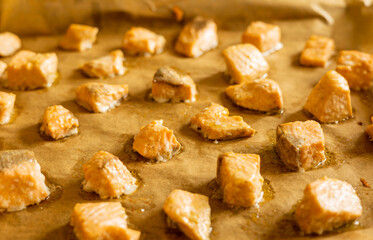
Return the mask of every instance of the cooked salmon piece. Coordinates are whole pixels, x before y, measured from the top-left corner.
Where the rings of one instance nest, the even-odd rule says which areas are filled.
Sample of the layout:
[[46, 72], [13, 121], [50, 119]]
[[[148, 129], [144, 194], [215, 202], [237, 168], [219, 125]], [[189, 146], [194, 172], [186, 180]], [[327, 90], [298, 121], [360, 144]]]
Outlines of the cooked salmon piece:
[[250, 127], [246, 122], [244, 122], [241, 116], [229, 116], [229, 112], [227, 108], [213, 102], [208, 108], [206, 108], [201, 112], [195, 115], [190, 121], [190, 126], [192, 129], [202, 133], [204, 137], [205, 137], [211, 140], [222, 140], [238, 138], [243, 137], [250, 137], [255, 134], [255, 130]]
[[74, 207], [71, 217], [70, 225], [74, 227], [74, 232], [78, 240], [96, 240], [100, 239], [105, 240], [139, 240], [140, 238], [141, 232], [131, 229], [127, 227], [127, 216], [124, 209], [119, 202], [101, 202], [99, 203], [77, 203]]
[[171, 159], [173, 155], [177, 155], [181, 150], [181, 144], [177, 140], [172, 130], [168, 129], [167, 127], [163, 126], [163, 120], [154, 120], [149, 124], [141, 128], [139, 133], [135, 135], [133, 145], [133, 150], [137, 152], [142, 156], [146, 158], [151, 160], [164, 161]]
[[45, 178], [41, 171], [39, 163], [37, 161], [33, 152], [28, 150], [7, 150], [5, 151], [0, 151], [0, 208], [10, 212], [25, 209], [28, 205], [38, 204], [49, 196], [50, 192], [49, 188], [45, 185]]
[[21, 39], [16, 35], [10, 32], [2, 32], [4, 33], [0, 33], [0, 57], [7, 57], [12, 55], [21, 48]]
[[278, 155], [281, 160], [289, 169], [294, 170], [302, 171], [317, 167], [323, 164], [326, 159], [325, 156], [325, 141], [323, 131], [319, 123], [312, 120], [302, 122], [300, 121], [291, 122], [278, 125], [276, 132], [276, 150]]
[[335, 44], [333, 39], [326, 37], [314, 35], [312, 35], [307, 41], [303, 50], [300, 57], [300, 64], [305, 66], [312, 67], [325, 67], [330, 58], [334, 53], [335, 49]]
[[217, 180], [223, 192], [223, 198], [225, 203], [245, 207], [250, 207], [259, 203], [262, 199], [263, 193], [262, 188], [264, 180], [260, 173], [260, 156], [256, 154], [243, 154], [230, 152], [219, 154], [217, 168]]
[[10, 122], [12, 113], [13, 113], [16, 96], [15, 94], [11, 93], [1, 92], [0, 90], [0, 125], [6, 124]]
[[362, 206], [360, 200], [353, 187], [347, 182], [326, 177], [324, 177], [307, 185], [304, 191], [304, 196], [295, 211], [295, 219], [301, 230], [306, 234], [316, 233], [317, 234], [322, 234], [327, 231], [330, 231], [345, 224], [353, 221], [362, 215]]
[[266, 112], [277, 110], [281, 110], [283, 107], [283, 101], [282, 94], [281, 90], [279, 86], [275, 81], [268, 79], [257, 80], [259, 81], [248, 82], [244, 82], [240, 84], [230, 86], [226, 89], [226, 93], [229, 98], [237, 105], [248, 109]]
[[340, 74], [345, 78], [349, 85], [350, 89], [355, 90], [361, 90], [367, 89], [371, 86], [371, 82], [373, 78], [373, 56], [367, 53], [356, 51], [340, 51], [337, 63], [336, 71]]
[[74, 51], [79, 51], [79, 52], [91, 49], [96, 40], [97, 34], [99, 30], [95, 27], [93, 27], [86, 25], [75, 24], [71, 24], [67, 30], [65, 35], [60, 43], [60, 46], [62, 49]]
[[100, 195], [100, 199], [114, 198], [118, 197], [124, 194], [128, 195], [133, 193], [137, 189], [136, 178], [133, 177], [130, 172], [122, 162], [119, 158], [112, 154], [105, 151], [100, 151], [95, 153], [91, 160], [83, 165], [83, 170], [85, 178], [83, 182], [83, 189], [88, 192], [95, 192]]
[[248, 43], [252, 44], [256, 47], [263, 53], [269, 53], [279, 49], [281, 46], [280, 39], [281, 41], [281, 31], [279, 26], [273, 24], [269, 24], [261, 21], [254, 21], [248, 26], [242, 36], [242, 43]]
[[172, 227], [175, 225], [189, 238], [193, 240], [208, 240], [211, 238], [209, 237], [211, 230], [211, 219], [210, 221], [211, 211], [208, 197], [203, 195], [191, 193], [183, 190], [178, 189], [174, 189], [169, 195], [165, 201], [163, 207], [164, 212], [167, 214], [169, 226]]
[[176, 52], [187, 57], [191, 57], [195, 58], [200, 56], [205, 53], [217, 47], [218, 45], [217, 25], [212, 19], [208, 19], [198, 16], [184, 26], [179, 35], [176, 42], [175, 47]]
[[8, 88], [13, 89], [33, 89], [37, 88], [50, 87], [57, 77], [57, 67], [58, 61], [56, 53], [36, 53], [26, 50], [22, 50], [15, 55], [11, 60], [8, 66], [7, 71], [7, 80], [5, 84]]
[[123, 64], [124, 58], [124, 56], [121, 50], [116, 50], [111, 52], [108, 56], [101, 57], [87, 62], [82, 65], [81, 70], [88, 76], [92, 78], [109, 78], [122, 75], [126, 72], [126, 69]]
[[261, 78], [266, 75], [269, 70], [269, 66], [261, 53], [254, 45], [250, 44], [237, 44], [239, 45], [234, 45], [227, 48], [222, 52], [225, 59], [226, 64], [227, 68], [227, 72], [231, 77], [233, 83], [241, 83], [247, 81], [252, 81]]
[[335, 123], [344, 120], [353, 116], [352, 108], [351, 103], [350, 90], [347, 82], [343, 76], [332, 70], [326, 73], [317, 84], [313, 89], [307, 99], [304, 109], [315, 117], [319, 121], [323, 123]]
[[161, 103], [170, 101], [175, 102], [195, 102], [197, 93], [196, 86], [192, 78], [188, 75], [180, 72], [173, 68], [165, 66], [158, 69], [154, 76], [152, 86], [152, 91], [151, 95], [154, 100]]
[[72, 112], [60, 105], [55, 105], [47, 108], [44, 113], [40, 130], [43, 134], [56, 140], [74, 135], [78, 133], [78, 129], [79, 123], [77, 119]]
[[104, 113], [109, 111], [113, 109], [117, 106], [119, 106], [122, 101], [127, 98], [128, 94], [128, 84], [116, 85], [112, 85], [101, 83], [96, 83], [92, 82], [88, 83], [82, 85], [76, 89], [76, 100], [78, 104], [90, 111], [97, 113]]
[[134, 55], [142, 55], [146, 56], [151, 55], [158, 54], [162, 53], [165, 47], [166, 41], [165, 37], [157, 34], [145, 28], [141, 27], [131, 27], [125, 34], [122, 41], [122, 48], [127, 54]]

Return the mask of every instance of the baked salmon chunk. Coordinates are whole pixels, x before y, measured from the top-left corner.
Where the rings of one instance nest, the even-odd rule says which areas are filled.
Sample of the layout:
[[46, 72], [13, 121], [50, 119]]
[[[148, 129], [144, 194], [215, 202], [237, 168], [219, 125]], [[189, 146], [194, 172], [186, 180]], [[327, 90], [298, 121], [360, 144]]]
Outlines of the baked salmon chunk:
[[154, 120], [149, 124], [141, 128], [139, 133], [135, 135], [133, 145], [133, 150], [137, 152], [142, 156], [146, 158], [151, 160], [164, 161], [171, 159], [173, 155], [177, 155], [181, 150], [181, 144], [177, 140], [172, 130], [168, 129], [167, 127], [163, 126], [163, 120]]
[[183, 190], [175, 189], [169, 195], [165, 201], [163, 208], [164, 211], [167, 215], [168, 219], [168, 223], [170, 227], [176, 227], [180, 229], [187, 237], [193, 240], [206, 240], [210, 239], [209, 235], [211, 231], [211, 219], [210, 221], [211, 211], [208, 197], [203, 195], [198, 194], [194, 194]]
[[307, 185], [304, 191], [304, 196], [295, 211], [295, 219], [301, 230], [306, 234], [316, 233], [317, 234], [321, 234], [326, 231], [330, 231], [345, 224], [353, 221], [362, 215], [362, 208], [360, 200], [352, 186], [348, 183], [340, 180], [324, 177]]
[[97, 34], [99, 30], [98, 29], [98, 28], [85, 25], [75, 24], [71, 24], [67, 30], [65, 35], [60, 43], [60, 46], [62, 49], [74, 51], [84, 51], [92, 48], [93, 45], [96, 40]]
[[283, 108], [283, 101], [282, 94], [281, 90], [279, 86], [275, 81], [268, 79], [263, 79], [258, 81], [248, 82], [244, 82], [240, 84], [230, 86], [226, 89], [226, 93], [229, 98], [237, 105], [248, 109], [266, 112], [280, 110]]
[[276, 150], [278, 155], [281, 160], [289, 169], [301, 171], [307, 170], [311, 168], [314, 168], [323, 164], [325, 160], [325, 141], [323, 131], [319, 123], [313, 120], [309, 120], [304, 122], [298, 121], [283, 124], [279, 124], [276, 131]]
[[242, 154], [230, 152], [219, 154], [217, 168], [217, 181], [220, 185], [223, 191], [223, 198], [225, 203], [245, 207], [250, 207], [259, 203], [262, 199], [263, 193], [262, 188], [264, 180], [260, 173], [260, 156], [256, 154]]
[[0, 151], [0, 209], [6, 210], [10, 212], [24, 209], [29, 205], [37, 204], [48, 197], [50, 193], [49, 189], [45, 183], [45, 178], [41, 171], [40, 166], [37, 161], [33, 152], [28, 150], [8, 150], [4, 151]]
[[229, 116], [229, 112], [227, 108], [213, 102], [209, 107], [204, 109], [201, 113], [196, 114], [190, 121], [190, 126], [192, 129], [202, 133], [204, 137], [205, 137], [211, 140], [222, 140], [238, 138], [243, 137], [250, 137], [255, 134], [255, 130], [250, 127], [246, 122], [244, 122], [241, 116]]
[[88, 83], [82, 85], [76, 89], [76, 100], [78, 104], [90, 111], [97, 113], [104, 113], [109, 111], [113, 109], [117, 106], [119, 106], [122, 101], [127, 98], [128, 94], [128, 85], [125, 84], [121, 85], [112, 85], [101, 83], [96, 83], [92, 82]]
[[3, 57], [11, 56], [12, 55], [21, 48], [21, 39], [16, 35], [10, 32], [2, 32], [4, 33], [0, 33], [0, 56]]
[[88, 76], [92, 78], [109, 78], [122, 75], [126, 72], [126, 69], [123, 64], [124, 58], [124, 56], [121, 50], [116, 50], [111, 52], [108, 56], [106, 56], [86, 62], [86, 63], [81, 66], [81, 70]]
[[74, 207], [71, 217], [70, 225], [73, 226], [76, 237], [80, 240], [129, 240], [139, 240], [140, 238], [141, 232], [127, 228], [127, 216], [124, 209], [119, 202], [101, 202], [99, 203], [77, 203]]
[[0, 92], [0, 125], [6, 124], [10, 122], [12, 113], [13, 113], [15, 100], [16, 99], [16, 95], [12, 93]]
[[100, 199], [114, 198], [118, 197], [124, 194], [128, 195], [133, 193], [137, 189], [136, 178], [132, 177], [130, 172], [122, 162], [119, 158], [112, 154], [104, 151], [100, 151], [95, 153], [92, 159], [83, 165], [83, 170], [85, 178], [83, 182], [83, 189], [88, 192], [95, 192], [100, 195]]
[[254, 21], [247, 27], [242, 37], [242, 43], [250, 43], [257, 47], [261, 52], [265, 53], [269, 53], [281, 48], [281, 42], [280, 44], [281, 36], [281, 31], [279, 26], [259, 21]]
[[218, 45], [217, 24], [211, 19], [206, 19], [202, 17], [198, 16], [184, 26], [179, 35], [176, 42], [175, 47], [176, 52], [187, 57], [191, 57], [195, 58], [200, 56], [205, 53], [217, 47]]
[[145, 28], [141, 27], [131, 27], [125, 34], [122, 41], [122, 48], [127, 54], [134, 55], [142, 55], [146, 56], [151, 55], [162, 53], [165, 48], [166, 40], [162, 35], [159, 35]]
[[333, 39], [327, 37], [312, 35], [307, 41], [303, 50], [300, 57], [300, 64], [305, 66], [314, 67], [325, 67], [330, 58], [333, 54], [335, 50], [335, 44]]
[[232, 83], [241, 83], [247, 81], [252, 81], [261, 78], [266, 75], [269, 70], [269, 66], [259, 50], [255, 46], [251, 44], [238, 44], [227, 48], [222, 52], [225, 59], [226, 64], [227, 68], [227, 72], [232, 78]]
[[341, 75], [334, 71], [330, 71], [325, 74], [313, 89], [308, 97], [304, 109], [315, 117], [319, 121], [323, 123], [335, 123], [344, 120], [353, 116], [352, 108], [351, 103], [350, 90], [347, 81]]
[[344, 77], [347, 81], [349, 85], [350, 89], [355, 90], [368, 89], [371, 85], [373, 77], [373, 56], [367, 53], [356, 51], [341, 51], [338, 58], [337, 63], [336, 71]]
[[197, 93], [196, 86], [194, 82], [190, 76], [182, 73], [171, 67], [166, 66], [158, 69], [154, 76], [152, 86], [152, 91], [151, 95], [154, 100], [161, 103], [170, 101], [173, 102], [195, 102]]
[[40, 130], [43, 134], [56, 140], [78, 134], [78, 129], [79, 123], [77, 119], [72, 112], [60, 105], [55, 105], [47, 108], [44, 113]]
[[11, 60], [8, 66], [7, 71], [7, 77], [6, 86], [11, 89], [33, 89], [37, 88], [50, 87], [57, 77], [57, 67], [58, 61], [56, 53], [36, 53], [26, 50], [22, 50], [15, 55]]

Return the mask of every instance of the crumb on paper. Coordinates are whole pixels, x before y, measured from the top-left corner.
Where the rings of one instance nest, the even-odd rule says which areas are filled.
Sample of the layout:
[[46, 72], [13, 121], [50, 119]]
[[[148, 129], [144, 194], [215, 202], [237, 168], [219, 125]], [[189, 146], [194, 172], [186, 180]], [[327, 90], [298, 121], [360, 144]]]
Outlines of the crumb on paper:
[[367, 181], [363, 178], [360, 178], [360, 180], [364, 187], [370, 188], [370, 186]]
[[184, 12], [180, 7], [175, 5], [175, 6], [172, 7], [172, 11], [175, 19], [177, 22], [181, 22], [184, 18]]

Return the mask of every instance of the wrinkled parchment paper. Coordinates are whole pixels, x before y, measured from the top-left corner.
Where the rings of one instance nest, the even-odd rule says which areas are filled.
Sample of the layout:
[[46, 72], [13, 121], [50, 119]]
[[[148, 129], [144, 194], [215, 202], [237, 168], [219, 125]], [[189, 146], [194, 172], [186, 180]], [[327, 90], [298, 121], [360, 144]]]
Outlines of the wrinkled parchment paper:
[[[104, 150], [119, 156], [141, 182], [141, 186], [134, 194], [114, 200], [122, 203], [128, 214], [129, 227], [142, 231], [142, 239], [186, 239], [183, 234], [172, 232], [166, 227], [166, 219], [162, 209], [163, 202], [172, 189], [178, 188], [209, 196], [212, 210], [212, 239], [310, 239], [301, 235], [292, 217], [295, 204], [303, 197], [303, 190], [307, 184], [325, 175], [347, 181], [353, 185], [361, 199], [364, 211], [358, 225], [343, 228], [339, 231], [315, 238], [320, 239], [373, 239], [372, 189], [361, 185], [360, 177], [373, 186], [373, 146], [364, 133], [364, 129], [369, 123], [369, 117], [373, 114], [372, 91], [351, 93], [355, 117], [339, 124], [321, 124], [325, 134], [329, 161], [325, 167], [303, 173], [289, 172], [274, 153], [275, 129], [279, 123], [310, 119], [302, 110], [308, 94], [324, 73], [335, 68], [335, 57], [327, 68], [306, 68], [298, 64], [299, 54], [309, 36], [314, 33], [334, 38], [338, 49], [354, 49], [373, 53], [373, 8], [369, 7], [370, 1], [358, 1], [348, 6], [342, 1], [293, 1], [289, 0], [223, 1], [206, 0], [202, 1], [106, 1], [50, 0], [40, 1], [18, 0], [2, 0], [0, 30], [8, 30], [21, 34], [24, 48], [38, 52], [56, 52], [58, 56], [60, 79], [51, 88], [31, 91], [13, 91], [16, 95], [17, 115], [12, 123], [0, 127], [0, 149], [29, 149], [34, 151], [41, 168], [53, 190], [50, 199], [22, 211], [10, 213], [0, 213], [0, 239], [74, 239], [69, 220], [74, 204], [82, 202], [100, 201], [97, 195], [84, 193], [81, 188], [83, 177], [82, 166], [97, 151]], [[240, 42], [241, 34], [250, 21], [259, 19], [277, 24], [281, 26], [283, 49], [267, 57], [270, 67], [269, 78], [278, 82], [283, 92], [285, 110], [283, 114], [270, 116], [242, 109], [234, 105], [225, 97], [224, 90], [230, 84], [224, 73], [226, 68], [221, 52], [224, 48]], [[229, 151], [261, 154], [261, 172], [265, 180], [265, 200], [258, 209], [229, 208], [222, 201], [214, 181], [218, 154]], [[164, 53], [151, 57], [127, 57], [126, 64], [130, 71], [124, 76], [103, 80], [86, 78], [78, 69], [79, 65], [88, 60], [104, 55], [120, 47], [122, 36], [131, 26], [143, 26], [164, 35], [168, 42]], [[175, 22], [170, 8], [176, 4], [185, 10], [187, 19], [198, 14], [214, 18], [219, 26], [219, 47], [197, 59], [184, 58], [174, 52], [172, 46], [183, 24]], [[251, 138], [214, 143], [206, 140], [188, 127], [189, 119], [212, 102], [220, 103], [230, 109], [231, 115], [240, 115], [258, 132]], [[199, 96], [196, 103], [189, 104], [157, 103], [147, 100], [153, 75], [158, 67], [169, 64], [190, 73], [198, 86]], [[174, 130], [176, 137], [184, 147], [184, 151], [165, 163], [149, 163], [131, 150], [133, 136], [145, 125], [156, 119], [164, 119], [164, 125]], [[90, 81], [129, 85], [130, 98], [120, 106], [108, 113], [102, 114], [90, 113], [75, 103], [74, 90], [80, 85]], [[80, 122], [79, 135], [60, 141], [50, 141], [41, 137], [38, 130], [40, 119], [47, 106], [61, 104], [76, 115]], [[72, 22], [92, 24], [100, 28], [98, 40], [93, 49], [82, 53], [61, 51], [57, 46], [65, 29]]]

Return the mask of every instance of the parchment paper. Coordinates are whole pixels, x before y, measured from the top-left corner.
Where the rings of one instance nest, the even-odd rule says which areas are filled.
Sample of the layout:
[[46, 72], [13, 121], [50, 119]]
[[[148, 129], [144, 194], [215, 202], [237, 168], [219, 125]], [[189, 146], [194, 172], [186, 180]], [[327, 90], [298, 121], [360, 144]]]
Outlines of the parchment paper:
[[[0, 213], [0, 239], [74, 239], [69, 222], [74, 203], [100, 201], [97, 195], [84, 193], [81, 188], [83, 177], [82, 166], [97, 151], [104, 150], [119, 156], [142, 183], [139, 189], [132, 195], [113, 200], [121, 202], [129, 215], [129, 227], [142, 231], [142, 239], [186, 239], [182, 234], [168, 231], [162, 207], [163, 202], [172, 189], [178, 188], [209, 196], [212, 210], [212, 239], [373, 239], [372, 189], [361, 185], [360, 177], [373, 186], [373, 143], [369, 142], [364, 131], [373, 112], [372, 91], [351, 92], [355, 117], [339, 124], [321, 124], [325, 134], [329, 161], [326, 167], [302, 173], [290, 172], [281, 163], [274, 151], [276, 125], [280, 123], [310, 119], [302, 110], [307, 97], [313, 87], [328, 70], [335, 68], [335, 57], [327, 68], [306, 68], [298, 64], [299, 54], [311, 33], [333, 37], [339, 49], [354, 49], [373, 53], [373, 9], [358, 2], [347, 7], [343, 1], [311, 1], [216, 1], [210, 0], [198, 1], [21, 1], [2, 0], [0, 31], [10, 30], [22, 34], [23, 48], [38, 52], [54, 52], [58, 54], [60, 79], [51, 88], [31, 91], [16, 91], [17, 116], [11, 124], [0, 127], [0, 149], [29, 149], [34, 151], [44, 173], [54, 190], [50, 198], [39, 205], [29, 207], [25, 210], [11, 213]], [[270, 116], [242, 109], [232, 104], [224, 95], [224, 90], [229, 84], [221, 51], [228, 46], [239, 43], [242, 32], [251, 21], [257, 19], [275, 23], [281, 26], [283, 49], [267, 57], [270, 67], [269, 78], [278, 82], [283, 92], [285, 110], [283, 114]], [[363, 215], [359, 220], [359, 225], [345, 228], [333, 233], [318, 237], [301, 236], [292, 216], [295, 204], [302, 198], [305, 185], [323, 176], [346, 180], [355, 187], [363, 206]], [[265, 202], [257, 209], [230, 208], [222, 202], [215, 183], [217, 156], [226, 151], [261, 154], [261, 172], [266, 181], [265, 188]], [[119, 48], [123, 34], [132, 26], [143, 26], [164, 35], [168, 42], [164, 53], [151, 57], [127, 57], [126, 64], [130, 71], [124, 76], [103, 80], [86, 78], [77, 68], [85, 61], [108, 54], [111, 50]], [[214, 18], [219, 25], [219, 47], [197, 59], [185, 58], [175, 54], [172, 46], [183, 24], [174, 21], [170, 9], [174, 4], [184, 9], [187, 19], [199, 13]], [[219, 103], [230, 109], [231, 115], [240, 115], [258, 132], [250, 138], [214, 143], [206, 140], [187, 126], [191, 117], [207, 106], [212, 102]], [[184, 147], [184, 151], [165, 163], [150, 164], [131, 150], [133, 136], [145, 125], [156, 119], [164, 119], [164, 125], [174, 130], [176, 137]], [[147, 100], [153, 75], [157, 68], [164, 65], [175, 66], [188, 72], [196, 82], [199, 92], [197, 102], [190, 104], [157, 103]], [[80, 85], [90, 81], [116, 84], [123, 83], [129, 84], [130, 99], [107, 114], [92, 114], [76, 104], [74, 90]], [[47, 106], [61, 104], [72, 111], [80, 121], [79, 135], [60, 141], [49, 141], [41, 137], [38, 130], [39, 122]], [[67, 25], [72, 22], [94, 24], [100, 28], [98, 40], [93, 49], [82, 53], [61, 51], [57, 46]]]

